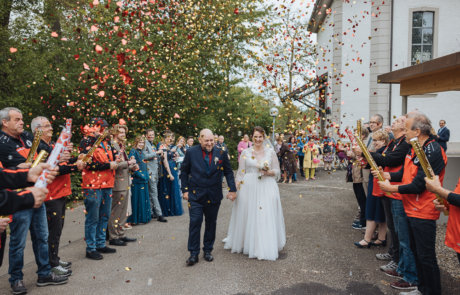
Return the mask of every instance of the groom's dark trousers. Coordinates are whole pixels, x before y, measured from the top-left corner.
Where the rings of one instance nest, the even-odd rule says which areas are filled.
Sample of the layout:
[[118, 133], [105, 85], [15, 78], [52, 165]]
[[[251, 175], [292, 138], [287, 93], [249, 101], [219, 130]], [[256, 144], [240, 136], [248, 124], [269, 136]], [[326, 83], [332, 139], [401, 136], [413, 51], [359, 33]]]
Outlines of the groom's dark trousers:
[[200, 233], [204, 215], [205, 223], [204, 245], [203, 250], [206, 252], [211, 252], [215, 241], [216, 223], [218, 213], [221, 201], [223, 197], [222, 190], [222, 174], [226, 177], [228, 186], [231, 192], [236, 192], [236, 188], [233, 173], [227, 153], [227, 152], [215, 146], [211, 152], [205, 152], [199, 144], [187, 150], [184, 160], [181, 166], [181, 185], [183, 193], [189, 192], [189, 209], [190, 219], [188, 249], [193, 256], [198, 255], [200, 251]]
[[188, 249], [191, 255], [198, 256], [200, 252], [200, 235], [203, 218], [204, 215], [205, 221], [205, 230], [203, 244], [204, 244], [203, 251], [206, 252], [210, 252], [213, 250], [213, 246], [215, 238], [217, 219], [220, 203], [213, 203], [203, 202], [189, 201], [189, 209], [190, 219], [189, 232]]

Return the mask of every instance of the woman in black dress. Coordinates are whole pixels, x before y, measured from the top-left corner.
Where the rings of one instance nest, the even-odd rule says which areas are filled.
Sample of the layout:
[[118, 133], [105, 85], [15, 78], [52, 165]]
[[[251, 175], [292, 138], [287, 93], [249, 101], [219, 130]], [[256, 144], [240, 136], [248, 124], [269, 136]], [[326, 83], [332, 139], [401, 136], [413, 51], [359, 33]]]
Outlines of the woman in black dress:
[[[284, 171], [283, 177], [284, 179], [283, 183], [292, 183], [292, 177], [296, 171], [296, 158], [294, 152], [292, 152], [288, 144], [284, 142], [282, 142], [278, 155], [282, 160], [283, 171]], [[287, 141], [290, 142], [290, 140]]]

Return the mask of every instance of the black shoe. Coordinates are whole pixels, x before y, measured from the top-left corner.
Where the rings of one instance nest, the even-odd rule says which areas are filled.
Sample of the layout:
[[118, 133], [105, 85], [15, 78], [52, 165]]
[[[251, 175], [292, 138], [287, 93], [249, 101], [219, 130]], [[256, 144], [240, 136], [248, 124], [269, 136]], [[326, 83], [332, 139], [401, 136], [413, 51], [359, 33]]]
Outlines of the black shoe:
[[103, 259], [103, 257], [99, 252], [95, 251], [90, 251], [92, 252], [86, 252], [86, 258], [88, 258], [94, 260], [99, 260]]
[[376, 241], [372, 242], [371, 241], [372, 246], [381, 247], [385, 247], [387, 243], [387, 242], [388, 241], [384, 240], [377, 239]]
[[371, 248], [371, 246], [373, 246], [372, 242], [369, 242], [363, 239], [362, 241], [366, 242], [364, 243], [366, 244], [362, 244], [359, 242], [355, 242], [354, 245], [359, 248]]
[[111, 245], [118, 246], [127, 246], [127, 243], [121, 239], [113, 239], [109, 241], [110, 246]]
[[192, 266], [197, 263], [198, 263], [199, 259], [198, 256], [191, 255], [187, 260], [186, 262], [187, 266]]
[[120, 240], [126, 243], [138, 241], [136, 240], [138, 239], [134, 238], [133, 238], [124, 237], [120, 238]]
[[167, 220], [162, 216], [160, 216], [156, 219], [160, 222], [167, 222]]
[[110, 248], [106, 246], [107, 247], [100, 248], [96, 248], [97, 252], [102, 253], [115, 253], [116, 251], [116, 249], [112, 248]]
[[212, 252], [205, 252], [204, 255], [204, 259], [209, 262], [213, 261], [214, 258], [213, 257], [211, 253]]
[[60, 276], [55, 274], [51, 272], [50, 275], [49, 275], [45, 277], [38, 277], [36, 285], [40, 287], [51, 285], [58, 285], [65, 284], [68, 282], [68, 278], [64, 276]]
[[16, 295], [25, 294], [27, 293], [27, 289], [26, 289], [22, 280], [18, 280], [11, 284], [12, 294]]

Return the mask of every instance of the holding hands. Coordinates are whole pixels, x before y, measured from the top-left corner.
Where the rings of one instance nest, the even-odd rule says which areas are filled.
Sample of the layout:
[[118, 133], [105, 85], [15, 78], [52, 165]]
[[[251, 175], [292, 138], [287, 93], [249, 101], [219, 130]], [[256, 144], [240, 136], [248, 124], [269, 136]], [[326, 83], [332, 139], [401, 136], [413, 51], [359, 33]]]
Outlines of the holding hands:
[[225, 197], [228, 199], [232, 201], [233, 201], [235, 200], [237, 196], [236, 192], [228, 192], [227, 196]]

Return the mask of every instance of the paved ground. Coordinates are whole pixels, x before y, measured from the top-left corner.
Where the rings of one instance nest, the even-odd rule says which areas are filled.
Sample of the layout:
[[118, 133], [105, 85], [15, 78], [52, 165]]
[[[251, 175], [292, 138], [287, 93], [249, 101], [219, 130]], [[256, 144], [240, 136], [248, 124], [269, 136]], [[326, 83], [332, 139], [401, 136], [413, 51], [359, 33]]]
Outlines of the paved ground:
[[[83, 239], [83, 209], [80, 207], [68, 213], [62, 239], [61, 257], [73, 262], [73, 273], [67, 285], [39, 288], [35, 286], [36, 272], [30, 241], [27, 245], [24, 270], [26, 286], [32, 294], [257, 294], [399, 294], [389, 287], [391, 279], [378, 270], [380, 263], [374, 258], [379, 249], [357, 249], [352, 243], [361, 239], [363, 234], [350, 226], [357, 208], [351, 185], [344, 183], [344, 172], [328, 174], [321, 172], [317, 181], [303, 181], [289, 185], [281, 184], [282, 200], [286, 222], [287, 244], [277, 262], [259, 261], [224, 250], [221, 241], [225, 236], [231, 212], [231, 201], [224, 200], [218, 219], [217, 240], [214, 251], [215, 261], [210, 263], [202, 260], [194, 267], [185, 267], [188, 220], [188, 212], [182, 216], [169, 218], [169, 223], [163, 224], [158, 222], [137, 226], [128, 232], [130, 237], [138, 237], [139, 243], [119, 248], [116, 254], [106, 255], [102, 261], [91, 261], [84, 258], [85, 246]], [[442, 271], [443, 294], [460, 294], [460, 281]], [[0, 270], [0, 294], [9, 294], [7, 260]]]

